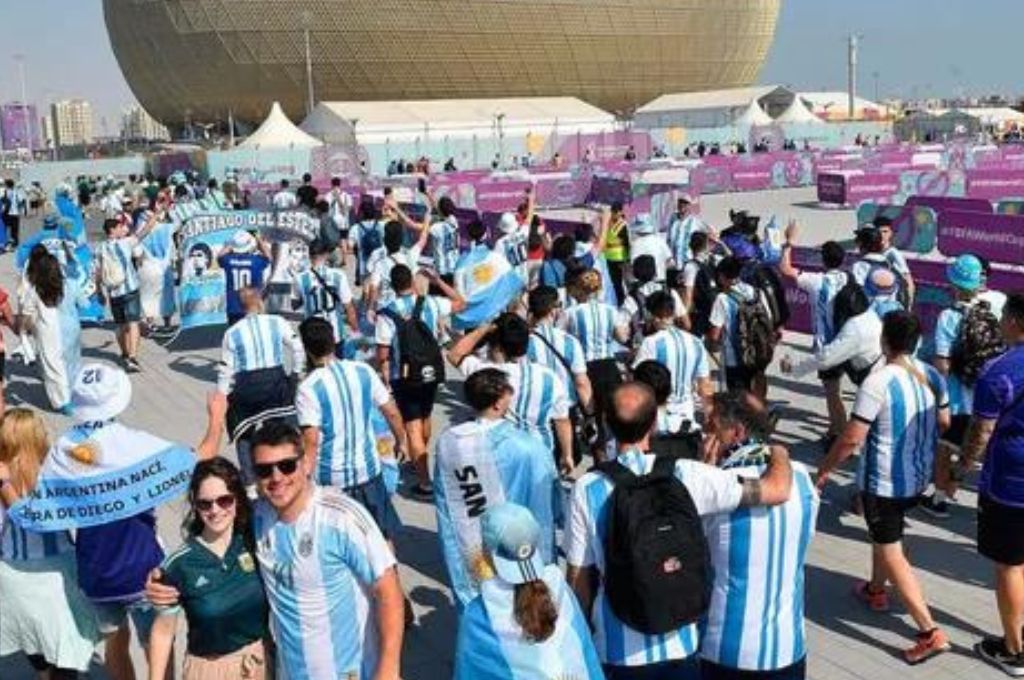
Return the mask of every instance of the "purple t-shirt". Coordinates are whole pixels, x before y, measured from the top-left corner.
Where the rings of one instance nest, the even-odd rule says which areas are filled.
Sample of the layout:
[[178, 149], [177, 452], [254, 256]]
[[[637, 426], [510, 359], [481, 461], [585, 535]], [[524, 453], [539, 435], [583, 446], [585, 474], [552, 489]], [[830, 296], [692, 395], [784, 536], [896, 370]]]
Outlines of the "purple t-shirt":
[[1024, 508], [1024, 398], [1020, 398], [1024, 389], [1024, 345], [1018, 345], [1001, 357], [989, 364], [976, 382], [974, 390], [973, 413], [980, 418], [998, 420], [988, 445], [979, 483], [979, 493], [1001, 504]]

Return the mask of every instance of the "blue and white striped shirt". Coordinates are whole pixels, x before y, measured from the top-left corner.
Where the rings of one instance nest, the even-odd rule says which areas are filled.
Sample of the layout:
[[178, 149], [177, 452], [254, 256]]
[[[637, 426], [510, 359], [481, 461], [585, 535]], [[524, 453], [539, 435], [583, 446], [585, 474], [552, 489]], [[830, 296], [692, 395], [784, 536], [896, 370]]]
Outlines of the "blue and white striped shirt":
[[861, 491], [888, 498], [912, 498], [923, 492], [932, 480], [934, 459], [939, 433], [937, 419], [939, 409], [948, 408], [948, 394], [945, 380], [935, 368], [920, 361], [908, 359], [925, 378], [928, 384], [923, 383], [901, 364], [889, 364], [870, 375], [859, 388], [851, 416], [871, 426], [860, 457], [857, 479]]
[[24, 530], [12, 521], [8, 521], [6, 509], [0, 503], [0, 560], [9, 563], [18, 563], [50, 558], [74, 552], [74, 546], [68, 531], [50, 532], [32, 532]]
[[840, 291], [845, 286], [850, 275], [840, 270], [830, 270], [822, 273], [801, 272], [797, 278], [797, 284], [800, 289], [807, 293], [812, 311], [812, 325], [815, 351], [831, 342], [836, 336], [840, 329], [833, 326], [833, 314], [835, 298]]
[[369, 678], [374, 674], [379, 654], [379, 633], [370, 596], [374, 586], [395, 564], [395, 558], [372, 518], [360, 504], [334, 489], [316, 487], [308, 505], [293, 524], [281, 521], [268, 503], [256, 502], [253, 523], [260, 568], [271, 612], [271, 630], [277, 646], [278, 677], [282, 680], [316, 680], [347, 677]]
[[139, 287], [138, 273], [132, 260], [133, 256], [140, 257], [145, 253], [137, 237], [129, 236], [122, 238], [107, 240], [100, 245], [100, 258], [111, 257], [119, 263], [124, 272], [125, 278], [121, 285], [107, 290], [107, 295], [113, 298], [120, 297], [138, 291]]
[[[375, 345], [390, 347], [389, 367], [389, 380], [398, 380], [401, 360], [397, 337], [397, 331], [395, 323], [387, 314], [392, 313], [404, 318], [409, 318], [415, 307], [417, 296], [410, 294], [406, 294], [396, 298], [378, 313], [375, 335]], [[438, 296], [426, 296], [420, 318], [436, 337], [440, 338], [444, 329], [444, 322], [452, 313], [451, 299]]]
[[[697, 652], [699, 643], [697, 623], [685, 625], [677, 631], [659, 635], [648, 635], [629, 628], [616, 617], [604, 595], [603, 586], [599, 586], [593, 605], [592, 620], [596, 648], [603, 663], [616, 666], [642, 666], [686, 658]], [[575, 483], [572, 495], [568, 521], [564, 536], [564, 550], [568, 565], [577, 568], [594, 567], [599, 573], [605, 569], [604, 542], [608, 518], [608, 502], [614, 487], [613, 482], [601, 472], [592, 471], [587, 473]], [[675, 475], [685, 486], [701, 516], [733, 512], [739, 505], [743, 489], [735, 473], [718, 469], [695, 461], [681, 460], [676, 463]], [[636, 474], [648, 474], [653, 467], [655, 456], [633, 449], [619, 456], [618, 460]]]
[[685, 418], [694, 421], [694, 401], [693, 386], [698, 380], [710, 378], [710, 370], [707, 350], [699, 339], [688, 332], [673, 327], [662, 330], [643, 339], [634, 362], [634, 367], [645, 360], [653, 360], [668, 368], [671, 375], [672, 395], [684, 407]]
[[615, 328], [629, 325], [613, 306], [605, 303], [592, 300], [585, 303], [577, 304], [566, 310], [566, 330], [579, 340], [584, 351], [584, 357], [587, 362], [612, 358], [618, 346], [614, 336]]
[[377, 449], [377, 440], [370, 421], [374, 408], [382, 406], [391, 400], [391, 395], [373, 370], [365, 363], [343, 360], [332, 360], [328, 364], [313, 371], [299, 386], [296, 397], [296, 406], [300, 426], [318, 428], [320, 432], [318, 463], [313, 477], [319, 484], [336, 486], [345, 489], [367, 482], [381, 474], [381, 464]]
[[672, 258], [677, 267], [681, 267], [693, 257], [690, 247], [690, 240], [693, 233], [707, 231], [706, 225], [696, 216], [690, 214], [681, 219], [677, 213], [670, 224], [666, 235], [668, 244], [672, 254]]
[[439, 222], [432, 224], [430, 228], [431, 250], [435, 268], [440, 275], [453, 275], [460, 255], [459, 238], [459, 227], [457, 219], [453, 216]]
[[289, 323], [279, 316], [264, 314], [250, 314], [233, 325], [225, 334], [222, 345], [222, 358], [218, 373], [218, 389], [225, 395], [231, 393], [235, 376], [241, 373], [287, 365], [286, 361], [290, 362], [291, 371], [297, 373], [302, 369], [305, 359], [302, 343]]
[[[704, 522], [714, 575], [711, 604], [702, 630], [701, 657], [726, 668], [748, 671], [778, 670], [799, 662], [807, 653], [804, 614], [804, 565], [810, 540], [814, 536], [819, 500], [807, 469], [801, 463], [793, 462], [793, 490], [786, 503], [772, 507], [740, 508], [731, 513], [708, 516]], [[762, 464], [732, 468], [743, 477], [758, 478], [765, 469]]]
[[745, 282], [736, 282], [729, 292], [720, 292], [714, 301], [709, 318], [710, 327], [722, 329], [721, 344], [724, 356], [724, 366], [731, 367], [737, 366], [735, 328], [739, 305], [737, 298], [749, 301], [758, 296], [768, 310], [768, 304], [761, 293]]
[[301, 301], [305, 318], [316, 317], [322, 318], [330, 322], [334, 331], [336, 344], [343, 342], [347, 334], [346, 306], [352, 303], [353, 295], [346, 276], [342, 270], [322, 265], [316, 268], [316, 274], [311, 270], [300, 273], [294, 278], [292, 298]]
[[[582, 346], [576, 338], [557, 328], [552, 323], [546, 322], [539, 324], [534, 328], [529, 341], [527, 356], [530, 361], [554, 370], [565, 386], [571, 403], [576, 405], [579, 400], [575, 385], [575, 375], [586, 375], [586, 363]], [[564, 359], [565, 363], [559, 359], [548, 345], [536, 335], [544, 337]], [[566, 368], [566, 362], [572, 370], [571, 374]]]

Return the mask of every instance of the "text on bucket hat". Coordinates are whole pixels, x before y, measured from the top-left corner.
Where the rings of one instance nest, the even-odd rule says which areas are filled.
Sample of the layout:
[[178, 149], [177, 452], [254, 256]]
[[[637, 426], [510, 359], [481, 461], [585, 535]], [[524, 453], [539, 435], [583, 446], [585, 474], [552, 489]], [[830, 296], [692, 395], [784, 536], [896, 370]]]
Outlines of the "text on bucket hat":
[[106, 363], [93, 362], [82, 365], [72, 387], [71, 403], [76, 421], [85, 422], [104, 421], [115, 417], [122, 413], [130, 403], [132, 391], [132, 385], [126, 373], [121, 369]]
[[545, 564], [540, 550], [541, 528], [532, 514], [527, 508], [513, 503], [505, 503], [493, 507], [487, 511], [482, 519], [481, 527], [483, 549], [489, 556], [497, 574], [502, 580], [510, 584], [516, 585], [539, 580]]
[[984, 269], [980, 260], [972, 254], [962, 254], [954, 259], [948, 266], [946, 272], [947, 278], [952, 285], [959, 289], [970, 292], [976, 290], [982, 286], [984, 281]]

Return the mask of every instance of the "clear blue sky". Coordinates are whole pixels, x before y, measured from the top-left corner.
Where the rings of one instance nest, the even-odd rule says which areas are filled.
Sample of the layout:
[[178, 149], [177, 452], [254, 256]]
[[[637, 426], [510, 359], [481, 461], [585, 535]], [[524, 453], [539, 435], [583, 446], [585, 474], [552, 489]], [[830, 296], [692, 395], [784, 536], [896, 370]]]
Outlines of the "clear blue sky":
[[[789, 85], [804, 89], [843, 89], [845, 85], [845, 35], [852, 31], [863, 34], [860, 74], [862, 96], [874, 97], [874, 71], [879, 73], [880, 95], [918, 96], [995, 93], [1024, 94], [1024, 78], [1019, 78], [1021, 29], [1024, 24], [1024, 0], [784, 0], [776, 39], [760, 81]], [[12, 55], [25, 54], [29, 100], [41, 105], [58, 98], [78, 96], [91, 100], [96, 110], [97, 133], [102, 133], [100, 117], [107, 117], [110, 134], [119, 130], [119, 108], [134, 101], [113, 56], [106, 34], [101, 0], [0, 0], [0, 87], [0, 102], [21, 98], [18, 71]]]

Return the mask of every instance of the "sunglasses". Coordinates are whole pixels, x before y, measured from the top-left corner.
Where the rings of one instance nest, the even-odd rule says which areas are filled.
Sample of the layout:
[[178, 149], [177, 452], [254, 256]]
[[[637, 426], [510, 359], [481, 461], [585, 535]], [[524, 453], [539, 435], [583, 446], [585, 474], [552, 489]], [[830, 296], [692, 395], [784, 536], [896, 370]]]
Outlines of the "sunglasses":
[[212, 499], [197, 499], [195, 502], [196, 510], [202, 513], [208, 512], [213, 509], [214, 505], [223, 510], [228, 510], [235, 506], [236, 500], [234, 495], [228, 494]]
[[254, 471], [258, 478], [262, 479], [266, 479], [272, 476], [274, 470], [276, 469], [284, 475], [288, 476], [294, 474], [298, 468], [299, 461], [301, 460], [301, 456], [285, 459], [271, 463], [258, 464], [254, 464]]

